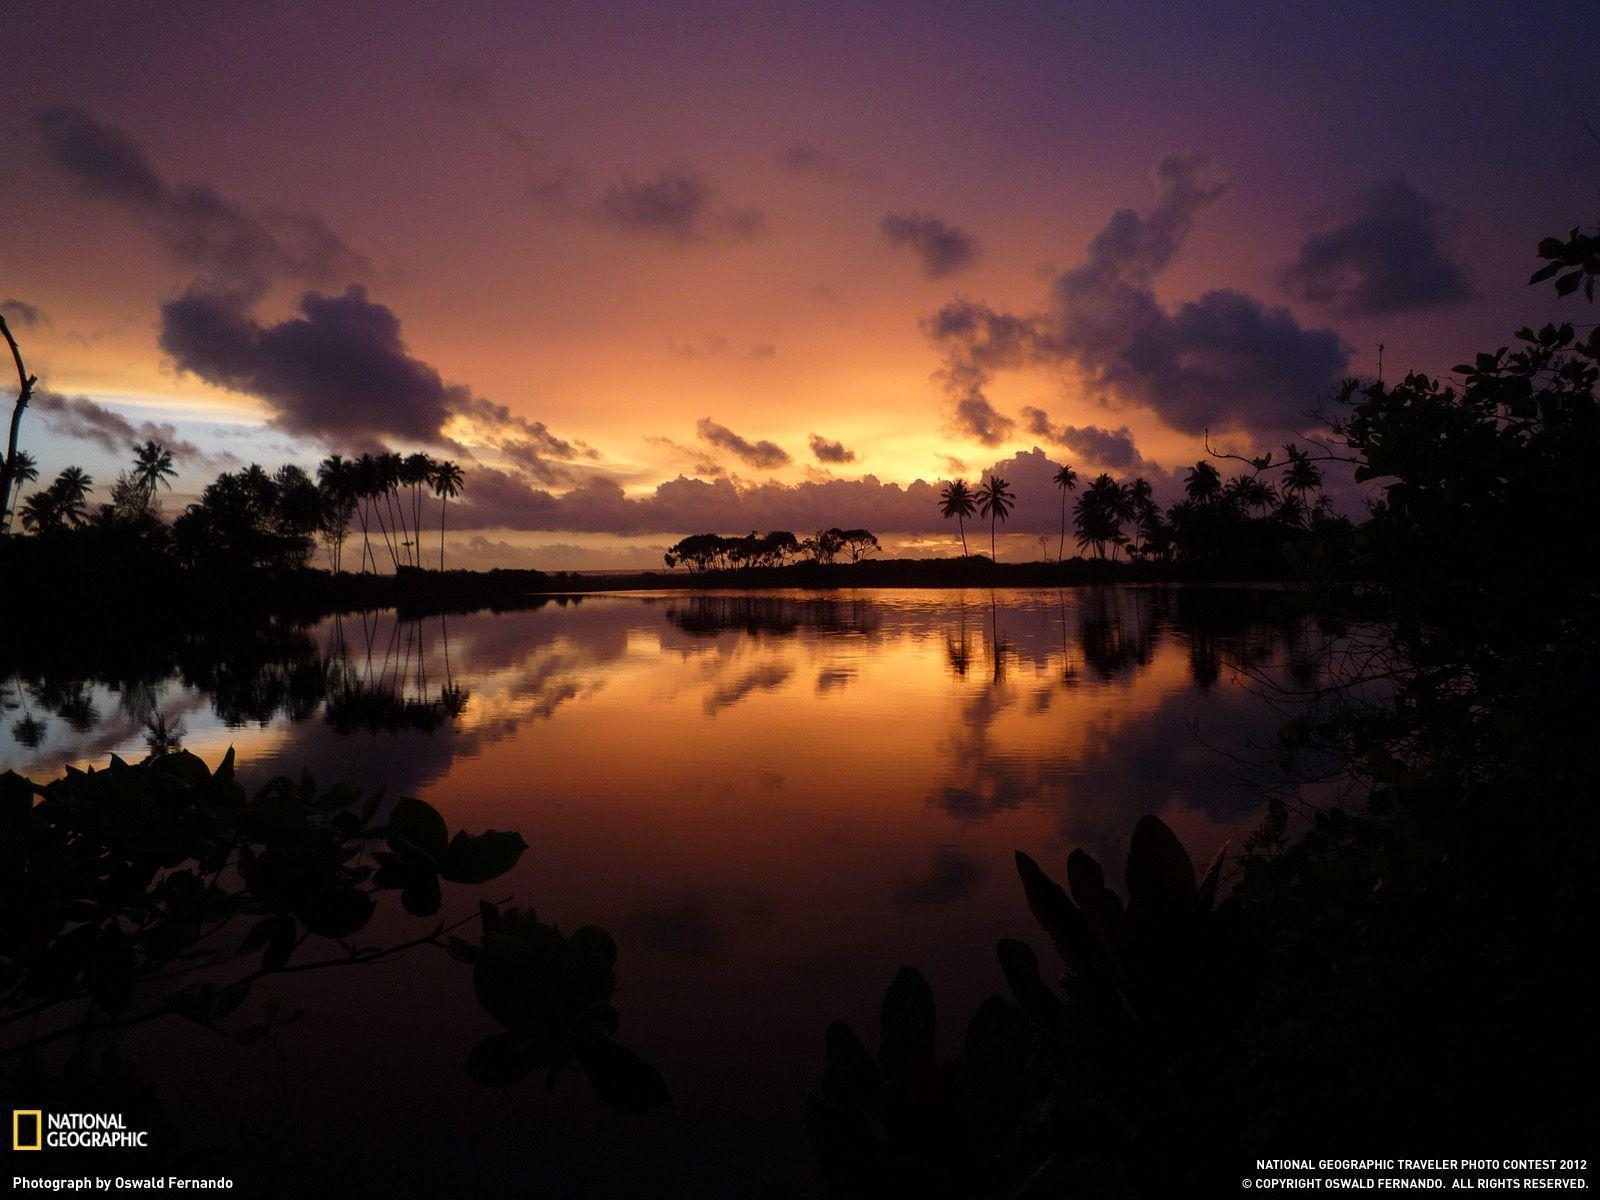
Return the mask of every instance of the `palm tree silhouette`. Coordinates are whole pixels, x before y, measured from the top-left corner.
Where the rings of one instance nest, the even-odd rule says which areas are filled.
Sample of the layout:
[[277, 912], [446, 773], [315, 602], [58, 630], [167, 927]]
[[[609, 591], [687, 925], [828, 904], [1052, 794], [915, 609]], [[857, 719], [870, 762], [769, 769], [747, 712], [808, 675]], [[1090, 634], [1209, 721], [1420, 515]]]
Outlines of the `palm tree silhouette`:
[[1067, 512], [1067, 492], [1076, 490], [1077, 474], [1070, 465], [1063, 465], [1053, 477], [1053, 481], [1061, 492], [1061, 530], [1058, 548], [1058, 561], [1063, 560]]
[[37, 462], [28, 452], [18, 451], [12, 458], [6, 482], [6, 495], [0, 495], [0, 533], [8, 528], [11, 514], [15, 511], [25, 484], [38, 479]]
[[319, 463], [317, 474], [318, 485], [323, 501], [323, 515], [322, 524], [330, 546], [331, 565], [336, 575], [342, 571], [342, 548], [357, 503], [356, 464], [344, 459], [341, 455], [333, 454]]
[[975, 496], [980, 513], [991, 520], [991, 561], [997, 561], [995, 530], [996, 521], [1005, 521], [1015, 506], [1015, 495], [1009, 489], [1007, 481], [993, 474], [988, 481], [980, 487]]
[[422, 487], [432, 482], [435, 465], [434, 461], [427, 453], [418, 452], [405, 457], [401, 469], [401, 479], [411, 490], [412, 527], [413, 535], [410, 558], [413, 566], [420, 566], [420, 534], [422, 515]]
[[61, 519], [75, 526], [82, 524], [85, 518], [84, 505], [93, 484], [92, 478], [79, 467], [69, 466], [61, 471], [50, 486], [50, 491], [58, 506]]
[[63, 524], [59, 504], [48, 488], [34, 493], [19, 509], [20, 522], [24, 530], [37, 533], [46, 533], [58, 531]]
[[977, 510], [976, 503], [964, 479], [957, 479], [944, 485], [940, 495], [940, 512], [945, 519], [957, 518], [965, 558], [968, 554], [964, 533], [964, 518], [975, 514]]
[[157, 488], [163, 486], [171, 490], [170, 479], [176, 477], [173, 453], [156, 440], [147, 440], [143, 445], [135, 448], [134, 471], [134, 482], [142, 493], [147, 506], [152, 502]]
[[445, 507], [449, 499], [460, 495], [463, 488], [464, 473], [458, 465], [446, 459], [434, 465], [430, 482], [434, 492], [441, 500], [440, 553], [440, 571], [444, 571], [445, 551]]
[[1221, 492], [1221, 478], [1216, 468], [1211, 464], [1202, 460], [1186, 471], [1185, 492], [1188, 497], [1198, 504], [1210, 504], [1218, 498]]

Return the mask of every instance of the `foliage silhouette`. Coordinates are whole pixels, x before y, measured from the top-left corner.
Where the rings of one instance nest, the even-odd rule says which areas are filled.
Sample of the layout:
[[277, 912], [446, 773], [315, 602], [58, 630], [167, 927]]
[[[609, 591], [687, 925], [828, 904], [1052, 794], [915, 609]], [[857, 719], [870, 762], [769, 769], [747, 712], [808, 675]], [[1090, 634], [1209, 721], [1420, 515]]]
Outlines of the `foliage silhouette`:
[[991, 522], [991, 562], [998, 562], [995, 546], [995, 521], [1005, 522], [1015, 506], [1015, 495], [1011, 492], [1007, 481], [996, 475], [989, 478], [974, 495], [980, 514], [989, 518]]
[[[1027, 904], [1066, 968], [1053, 988], [1028, 945], [1003, 939], [997, 949], [1011, 998], [987, 1000], [971, 1029], [1009, 1031], [998, 1040], [971, 1033], [960, 1055], [940, 1068], [927, 1038], [909, 1055], [872, 1061], [848, 1030], [829, 1029], [824, 1080], [807, 1113], [814, 1148], [835, 1197], [1236, 1195], [1240, 1166], [1260, 1157], [1402, 1152], [1443, 1144], [1584, 1147], [1596, 1117], [1592, 1079], [1600, 1041], [1590, 1010], [1600, 975], [1591, 940], [1599, 853], [1600, 591], [1582, 548], [1600, 543], [1600, 509], [1591, 484], [1593, 447], [1600, 438], [1600, 331], [1551, 324], [1457, 367], [1459, 385], [1411, 374], [1397, 384], [1350, 382], [1329, 448], [1247, 460], [1252, 475], [1235, 484], [1201, 462], [1169, 516], [1176, 545], [1210, 556], [1259, 509], [1310, 553], [1329, 539], [1363, 587], [1305, 591], [1301, 600], [1345, 649], [1313, 665], [1281, 737], [1268, 815], [1222, 882], [1220, 856], [1200, 878], [1169, 828], [1147, 816], [1132, 831], [1125, 903], [1107, 888], [1103, 869], [1079, 850], [1067, 859], [1065, 889], [1025, 854], [1016, 856]], [[1320, 463], [1344, 461], [1380, 490], [1369, 521], [1353, 534], [1325, 515]], [[1600, 271], [1592, 237], [1540, 245], [1561, 295], [1585, 291]], [[977, 1108], [962, 1103], [961, 1079], [995, 1080], [998, 1093]], [[931, 1013], [927, 988], [904, 970], [891, 987]], [[1303, 784], [1336, 784], [1346, 798], [1338, 807], [1311, 804]], [[1215, 670], [1221, 644], [1195, 642], [1197, 681]], [[1277, 488], [1247, 482], [1281, 471]]]
[[[592, 926], [570, 939], [584, 952], [606, 958], [605, 978], [590, 977], [580, 1008], [569, 1007], [571, 963], [557, 956], [507, 956], [501, 947], [511, 930], [528, 927], [533, 915], [483, 902], [473, 917], [441, 920], [441, 882], [480, 886], [509, 872], [528, 847], [515, 832], [449, 833], [442, 815], [423, 801], [402, 796], [383, 819], [384, 794], [342, 785], [321, 792], [310, 779], [275, 778], [251, 793], [236, 780], [231, 750], [214, 771], [192, 754], [179, 751], [132, 764], [113, 757], [105, 770], [68, 770], [65, 777], [40, 786], [9, 771], [0, 778], [0, 1022], [12, 1035], [0, 1056], [9, 1069], [3, 1088], [15, 1098], [37, 1068], [17, 1065], [47, 1046], [178, 1016], [244, 1043], [256, 1042], [289, 1017], [269, 1002], [257, 1018], [244, 1015], [253, 989], [270, 976], [372, 964], [424, 946], [441, 947], [461, 961], [490, 957], [497, 963], [494, 988], [477, 990], [490, 1014], [507, 1024], [502, 994], [550, 998], [537, 1063], [556, 1072], [582, 1068], [606, 1103], [635, 1112], [667, 1101], [658, 1076], [632, 1053], [610, 1043], [618, 1021], [608, 1004], [615, 947]], [[424, 932], [402, 941], [368, 945], [359, 940], [390, 891], [407, 914], [428, 920]], [[482, 927], [474, 941], [454, 934], [473, 920]], [[468, 1066], [482, 1078], [482, 1046]], [[540, 926], [544, 940], [561, 939], [559, 931]]]
[[940, 496], [940, 514], [947, 520], [953, 517], [957, 519], [964, 557], [969, 553], [964, 532], [964, 519], [976, 515], [977, 503], [965, 481], [959, 478], [943, 485]]

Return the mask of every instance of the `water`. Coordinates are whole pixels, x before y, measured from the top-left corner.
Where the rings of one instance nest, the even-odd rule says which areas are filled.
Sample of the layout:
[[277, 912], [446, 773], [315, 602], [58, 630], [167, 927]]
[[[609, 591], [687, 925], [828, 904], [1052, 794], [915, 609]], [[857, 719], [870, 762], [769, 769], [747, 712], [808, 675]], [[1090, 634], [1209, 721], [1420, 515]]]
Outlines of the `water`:
[[[1058, 873], [1071, 847], [1084, 846], [1117, 877], [1134, 820], [1159, 814], [1201, 862], [1256, 820], [1260, 793], [1240, 783], [1283, 718], [1262, 693], [1294, 682], [1304, 629], [1275, 616], [1271, 592], [1106, 588], [1073, 591], [639, 594], [584, 597], [525, 611], [405, 621], [391, 613], [328, 620], [312, 628], [190, 638], [110, 666], [19, 664], [7, 684], [2, 765], [39, 779], [116, 754], [141, 758], [157, 719], [209, 762], [234, 745], [246, 780], [302, 771], [429, 799], [455, 828], [517, 828], [532, 847], [515, 873], [487, 887], [567, 927], [598, 921], [618, 939], [622, 1040], [659, 1066], [675, 1096], [671, 1109], [641, 1120], [603, 1113], [579, 1080], [489, 1093], [465, 1080], [465, 1052], [495, 1026], [472, 1003], [467, 971], [437, 955], [414, 955], [400, 964], [278, 982], [275, 992], [308, 1013], [270, 1046], [244, 1052], [200, 1031], [168, 1023], [130, 1043], [187, 1120], [224, 1138], [239, 1123], [272, 1130], [283, 1173], [306, 1161], [349, 1190], [489, 1194], [754, 1196], [773, 1181], [807, 1192], [814, 1181], [802, 1123], [827, 1021], [843, 1016], [874, 1039], [876, 1004], [898, 964], [919, 965], [939, 996], [945, 1047], [954, 1047], [975, 1004], [1003, 985], [992, 951], [998, 936], [1022, 936], [1045, 949], [1023, 903], [1010, 855], [1021, 848]], [[471, 911], [471, 892], [446, 892], [446, 912]]]

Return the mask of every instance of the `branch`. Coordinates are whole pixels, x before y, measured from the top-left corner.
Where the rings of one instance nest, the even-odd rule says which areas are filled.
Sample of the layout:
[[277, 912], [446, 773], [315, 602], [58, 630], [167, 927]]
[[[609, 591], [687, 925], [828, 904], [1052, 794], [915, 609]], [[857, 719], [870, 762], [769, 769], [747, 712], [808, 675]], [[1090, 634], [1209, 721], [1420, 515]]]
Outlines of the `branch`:
[[[387, 961], [409, 950], [428, 945], [437, 945], [443, 935], [478, 919], [480, 913], [474, 912], [448, 924], [441, 922], [431, 933], [391, 946], [366, 949], [352, 948], [346, 955], [272, 968], [260, 968], [220, 987], [219, 991], [230, 987], [249, 986], [270, 975], [315, 971], [331, 967], [359, 965]], [[93, 1021], [87, 1016], [82, 1020], [0, 1051], [0, 1061], [6, 1061], [70, 1036], [115, 1031], [138, 1025], [179, 1012], [169, 1001], [142, 1013], [113, 1020]], [[513, 897], [497, 902], [497, 906], [508, 904]]]

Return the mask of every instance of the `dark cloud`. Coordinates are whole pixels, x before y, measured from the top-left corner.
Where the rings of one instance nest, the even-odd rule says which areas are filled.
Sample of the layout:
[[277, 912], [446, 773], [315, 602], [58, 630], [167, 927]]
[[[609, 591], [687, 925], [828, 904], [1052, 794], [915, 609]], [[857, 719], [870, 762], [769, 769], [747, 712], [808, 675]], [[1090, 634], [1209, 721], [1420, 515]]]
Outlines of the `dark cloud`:
[[858, 479], [807, 480], [793, 485], [776, 483], [738, 484], [728, 478], [701, 479], [682, 476], [660, 483], [648, 497], [630, 498], [615, 480], [592, 475], [561, 495], [532, 485], [523, 476], [481, 465], [469, 471], [460, 516], [452, 516], [453, 527], [462, 530], [501, 528], [524, 530], [650, 534], [788, 529], [803, 532], [832, 526], [869, 528], [876, 532], [923, 531], [938, 526], [936, 488], [921, 479], [904, 487], [868, 475]]
[[856, 461], [856, 455], [854, 451], [844, 446], [841, 441], [826, 439], [819, 435], [812, 433], [809, 438], [810, 449], [819, 462], [834, 464], [844, 464]]
[[790, 455], [780, 447], [768, 440], [752, 442], [708, 418], [702, 418], [697, 424], [697, 432], [700, 438], [717, 448], [728, 451], [752, 468], [770, 470], [789, 464], [792, 460]]
[[953, 416], [953, 423], [957, 432], [974, 438], [985, 446], [997, 446], [1004, 442], [1014, 427], [1015, 420], [999, 412], [986, 397], [980, 394], [973, 394], [956, 399]]
[[[745, 483], [726, 477], [702, 479], [679, 476], [658, 485], [648, 496], [630, 497], [616, 480], [592, 473], [561, 495], [533, 485], [524, 476], [479, 464], [469, 472], [460, 512], [452, 506], [452, 527], [463, 532], [493, 528], [635, 535], [789, 529], [802, 533], [831, 526], [865, 528], [880, 534], [919, 534], [946, 528], [938, 513], [938, 486], [920, 478], [907, 486], [884, 482], [870, 474], [854, 479], [833, 478], [809, 479], [793, 484], [773, 482]], [[996, 463], [981, 475], [1000, 474], [1017, 495], [1017, 507], [1006, 527], [1010, 533], [1049, 534], [1059, 529], [1060, 494], [1053, 479], [1062, 464], [1037, 447]], [[1163, 495], [1174, 490], [1171, 478], [1148, 462], [1140, 469]]]
[[739, 349], [732, 345], [727, 337], [711, 334], [696, 342], [686, 342], [675, 344], [670, 347], [671, 352], [684, 358], [732, 358], [750, 361], [759, 361], [775, 357], [778, 348], [770, 342], [753, 342], [743, 349]]
[[212, 288], [258, 294], [281, 277], [318, 285], [370, 273], [370, 263], [352, 250], [321, 219], [307, 213], [267, 210], [254, 214], [202, 184], [170, 185], [155, 169], [139, 144], [123, 130], [98, 122], [82, 110], [68, 105], [39, 109], [33, 118], [47, 161], [87, 195], [123, 206], [155, 235], [176, 263], [201, 273]]
[[[609, 184], [588, 210], [600, 223], [624, 232], [658, 238], [682, 246], [706, 241], [719, 234], [742, 238], [754, 238], [766, 232], [766, 218], [760, 210], [747, 204], [730, 210], [719, 210], [714, 203], [715, 189], [703, 175], [680, 167], [668, 167], [645, 179], [622, 178]], [[549, 180], [551, 186], [561, 186], [564, 195], [570, 195], [570, 184]]]
[[1451, 258], [1442, 243], [1442, 214], [1439, 206], [1398, 177], [1365, 188], [1355, 198], [1346, 223], [1307, 237], [1296, 260], [1283, 273], [1283, 285], [1296, 297], [1328, 307], [1344, 316], [1375, 316], [1454, 305], [1469, 299], [1472, 293], [1465, 270]]
[[10, 317], [13, 322], [22, 327], [31, 328], [41, 324], [48, 324], [48, 316], [41, 308], [14, 298], [0, 301], [0, 313]]
[[931, 215], [916, 213], [892, 213], [884, 217], [882, 227], [885, 237], [894, 245], [911, 249], [918, 257], [924, 274], [930, 278], [944, 278], [957, 272], [970, 264], [977, 254], [977, 242], [968, 232]]
[[172, 424], [143, 421], [135, 423], [114, 410], [83, 396], [65, 396], [46, 389], [34, 393], [32, 406], [42, 421], [59, 435], [88, 441], [111, 453], [128, 451], [148, 440], [159, 441], [178, 458], [211, 461], [216, 457], [202, 451], [195, 444], [180, 437]]
[[555, 437], [542, 422], [528, 421], [456, 384], [447, 384], [435, 368], [411, 355], [402, 339], [400, 318], [386, 306], [369, 299], [365, 287], [353, 283], [338, 297], [309, 292], [298, 299], [299, 315], [273, 325], [261, 325], [245, 299], [193, 289], [162, 306], [160, 346], [177, 367], [217, 386], [258, 397], [271, 407], [273, 425], [288, 432], [360, 445], [396, 439], [413, 443], [446, 444], [444, 425], [458, 416], [480, 427], [494, 443], [542, 482], [558, 482], [562, 477], [543, 463], [543, 459], [597, 458], [591, 447]]
[[994, 410], [984, 391], [997, 371], [1040, 367], [1067, 370], [1118, 401], [1150, 408], [1171, 428], [1196, 435], [1208, 429], [1244, 429], [1264, 436], [1296, 429], [1308, 410], [1325, 398], [1348, 367], [1350, 352], [1332, 329], [1302, 329], [1289, 312], [1238, 292], [1220, 289], [1168, 308], [1156, 298], [1152, 282], [1176, 257], [1198, 214], [1222, 196], [1229, 183], [1202, 158], [1173, 156], [1158, 167], [1159, 198], [1148, 214], [1120, 210], [1091, 242], [1085, 262], [1054, 279], [1046, 312], [1016, 315], [958, 297], [923, 322], [923, 328], [945, 356], [937, 377], [952, 399], [957, 424], [980, 438], [1003, 436], [1005, 418]]
[[661, 436], [647, 436], [644, 440], [650, 445], [664, 449], [670, 452], [674, 460], [689, 466], [694, 475], [706, 477], [719, 477], [727, 474], [727, 470], [710, 459], [701, 448], [683, 445], [667, 437]]
[[1126, 425], [1114, 431], [1094, 426], [1053, 425], [1045, 411], [1035, 407], [1025, 407], [1021, 412], [1028, 433], [1065, 447], [1088, 462], [1112, 470], [1140, 469], [1148, 465], [1137, 449], [1131, 432]]

